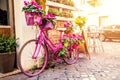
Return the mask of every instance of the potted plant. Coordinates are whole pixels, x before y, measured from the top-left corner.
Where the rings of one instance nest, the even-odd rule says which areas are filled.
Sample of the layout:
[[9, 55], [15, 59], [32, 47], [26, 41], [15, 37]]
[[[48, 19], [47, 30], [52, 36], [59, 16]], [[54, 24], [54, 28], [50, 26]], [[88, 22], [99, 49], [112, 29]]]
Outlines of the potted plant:
[[60, 14], [60, 12], [56, 9], [52, 9], [51, 7], [48, 11], [49, 14], [53, 14], [57, 16], [61, 15]]
[[65, 22], [64, 25], [65, 29], [66, 27], [65, 34], [70, 34], [68, 35], [73, 34], [73, 26], [71, 22], [69, 21]]
[[70, 46], [74, 49], [77, 49], [75, 48], [79, 47], [80, 44], [84, 43], [83, 36], [74, 34], [69, 35], [68, 34], [64, 35], [64, 36], [62, 40], [62, 42], [65, 48], [66, 47]]
[[71, 48], [74, 49], [78, 49], [80, 52], [81, 47], [79, 45], [84, 43], [83, 36], [79, 35], [71, 34], [72, 35], [65, 34], [63, 38], [62, 39], [62, 44], [65, 46], [58, 51], [57, 52], [57, 53], [59, 57], [63, 57], [67, 56], [68, 52], [67, 49]]
[[83, 36], [84, 42], [84, 44], [80, 44], [81, 50], [80, 52], [85, 52], [89, 59], [90, 59], [90, 53], [88, 47], [87, 34], [85, 30], [84, 31], [83, 26], [85, 26], [87, 19], [87, 18], [83, 16], [79, 16], [75, 19], [75, 23], [79, 26], [80, 30], [79, 33]]
[[25, 13], [25, 16], [27, 24], [28, 25], [32, 25], [36, 24], [36, 23], [40, 25], [41, 23], [42, 25], [42, 14], [45, 14], [45, 11], [41, 8], [43, 7], [37, 4], [37, 3], [33, 1], [29, 2], [30, 1], [24, 1], [24, 8], [23, 6], [22, 11], [26, 12]]
[[81, 30], [82, 28], [86, 23], [86, 19], [87, 21], [86, 17], [83, 17], [79, 16], [75, 19], [75, 23], [80, 27]]
[[69, 0], [68, 3], [68, 5], [73, 6], [74, 6], [74, 4], [73, 0]]
[[4, 73], [12, 71], [14, 68], [15, 52], [16, 46], [17, 46], [16, 39], [15, 39], [12, 37], [8, 36], [4, 34], [2, 35], [0, 35], [0, 72]]

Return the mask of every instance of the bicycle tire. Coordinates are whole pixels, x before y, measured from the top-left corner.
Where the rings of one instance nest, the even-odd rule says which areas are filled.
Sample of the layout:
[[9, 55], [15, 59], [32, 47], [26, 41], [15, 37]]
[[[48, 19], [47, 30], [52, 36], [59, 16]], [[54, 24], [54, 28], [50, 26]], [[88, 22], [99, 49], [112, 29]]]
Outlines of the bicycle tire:
[[[48, 57], [47, 50], [45, 46], [45, 45], [42, 44], [41, 46], [41, 50], [37, 58], [38, 59], [32, 59], [32, 55], [34, 52], [34, 48], [36, 47], [37, 41], [38, 40], [33, 39], [28, 41], [22, 46], [22, 47], [18, 56], [18, 61], [19, 67], [21, 71], [22, 72], [26, 75], [30, 77], [40, 74], [45, 68], [47, 63]], [[28, 64], [25, 64], [26, 63]]]
[[71, 48], [67, 48], [67, 56], [66, 56], [63, 58], [66, 63], [70, 65], [76, 63], [79, 57], [79, 48], [75, 49]]

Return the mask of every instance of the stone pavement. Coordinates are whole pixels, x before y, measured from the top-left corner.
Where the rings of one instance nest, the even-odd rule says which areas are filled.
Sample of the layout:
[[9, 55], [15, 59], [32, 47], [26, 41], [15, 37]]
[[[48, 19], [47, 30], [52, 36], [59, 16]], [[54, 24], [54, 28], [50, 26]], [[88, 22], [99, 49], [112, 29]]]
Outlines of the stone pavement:
[[91, 60], [88, 60], [85, 55], [83, 55], [79, 58], [78, 62], [72, 65], [62, 64], [55, 64], [57, 65], [53, 68], [49, 68], [45, 70], [43, 70], [45, 71], [38, 76], [30, 77], [28, 77], [23, 74], [22, 73], [10, 76], [3, 78], [0, 79], [1, 80], [120, 80], [120, 51], [119, 47], [120, 49], [120, 43], [109, 42], [105, 42], [103, 43], [105, 52], [102, 52], [98, 54], [92, 53], [91, 58]]

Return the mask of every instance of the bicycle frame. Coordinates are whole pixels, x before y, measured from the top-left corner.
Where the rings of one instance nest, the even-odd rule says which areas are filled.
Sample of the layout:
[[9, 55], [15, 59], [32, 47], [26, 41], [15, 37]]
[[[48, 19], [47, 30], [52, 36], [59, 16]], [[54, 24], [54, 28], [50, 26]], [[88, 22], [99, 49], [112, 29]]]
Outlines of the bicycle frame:
[[63, 47], [61, 40], [62, 38], [62, 31], [60, 31], [60, 40], [58, 45], [56, 46], [49, 38], [46, 33], [45, 34], [46, 29], [40, 29], [40, 30], [37, 40], [38, 38], [37, 44], [36, 42], [36, 47], [34, 53], [32, 57], [34, 59], [36, 59], [40, 51], [41, 47], [41, 45], [45, 43], [46, 44], [48, 45], [53, 52], [54, 55], [56, 52], [57, 51]]

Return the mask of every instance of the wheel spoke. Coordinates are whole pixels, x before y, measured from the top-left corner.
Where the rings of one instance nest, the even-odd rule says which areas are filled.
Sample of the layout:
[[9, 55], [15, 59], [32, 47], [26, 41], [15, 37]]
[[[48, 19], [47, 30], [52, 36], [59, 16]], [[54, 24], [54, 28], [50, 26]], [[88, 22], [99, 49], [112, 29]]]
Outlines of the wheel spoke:
[[40, 73], [44, 70], [45, 66], [46, 66], [48, 57], [47, 58], [48, 54], [47, 56], [47, 51], [45, 46], [41, 45], [41, 52], [40, 50], [39, 54], [36, 59], [33, 59], [32, 56], [34, 52], [35, 49], [34, 49], [36, 46], [36, 41], [38, 40], [31, 40], [27, 42], [26, 42], [21, 49], [18, 58], [19, 56], [19, 60], [18, 60], [20, 68], [23, 73], [28, 76], [34, 76]]

